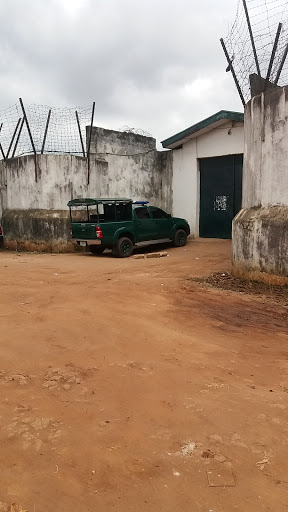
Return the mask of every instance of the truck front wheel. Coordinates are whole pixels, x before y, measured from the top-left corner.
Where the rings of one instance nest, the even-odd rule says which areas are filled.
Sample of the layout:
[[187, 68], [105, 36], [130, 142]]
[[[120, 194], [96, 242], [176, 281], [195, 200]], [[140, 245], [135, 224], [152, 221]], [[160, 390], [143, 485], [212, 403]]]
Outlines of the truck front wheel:
[[123, 237], [118, 240], [116, 245], [113, 249], [113, 255], [117, 256], [118, 257], [123, 258], [131, 256], [133, 252], [133, 243], [130, 238], [124, 237]]
[[186, 232], [182, 229], [178, 229], [175, 234], [172, 241], [174, 246], [177, 247], [181, 247], [186, 245], [187, 240], [187, 236]]

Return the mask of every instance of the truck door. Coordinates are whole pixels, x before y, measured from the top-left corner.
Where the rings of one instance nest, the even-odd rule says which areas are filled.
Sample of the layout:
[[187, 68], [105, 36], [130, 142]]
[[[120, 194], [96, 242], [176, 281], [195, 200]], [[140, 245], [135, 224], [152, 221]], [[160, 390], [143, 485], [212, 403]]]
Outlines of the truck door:
[[161, 209], [156, 207], [149, 207], [149, 208], [152, 219], [154, 232], [153, 239], [157, 240], [164, 239], [172, 237], [172, 225], [173, 223], [170, 215]]
[[149, 211], [147, 207], [135, 207], [134, 210], [134, 218], [136, 230], [136, 242], [147, 241], [154, 239], [154, 228], [153, 221], [150, 216]]

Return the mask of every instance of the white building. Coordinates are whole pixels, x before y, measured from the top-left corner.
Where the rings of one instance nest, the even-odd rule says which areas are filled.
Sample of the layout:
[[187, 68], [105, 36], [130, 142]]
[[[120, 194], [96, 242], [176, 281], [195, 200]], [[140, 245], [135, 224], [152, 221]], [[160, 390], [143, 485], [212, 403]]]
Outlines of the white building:
[[173, 216], [186, 217], [191, 227], [191, 234], [196, 237], [200, 235], [204, 237], [231, 238], [231, 231], [232, 219], [241, 208], [242, 190], [242, 174], [244, 143], [244, 115], [241, 113], [222, 110], [206, 119], [170, 137], [162, 142], [163, 148], [173, 150], [173, 176], [172, 180], [173, 208]]

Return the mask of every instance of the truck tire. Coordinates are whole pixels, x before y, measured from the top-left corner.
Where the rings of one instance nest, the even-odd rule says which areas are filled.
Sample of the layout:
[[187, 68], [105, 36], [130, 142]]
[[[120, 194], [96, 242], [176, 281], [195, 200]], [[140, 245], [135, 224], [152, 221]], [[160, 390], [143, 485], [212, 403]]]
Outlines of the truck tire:
[[89, 252], [90, 252], [94, 255], [99, 255], [103, 253], [105, 249], [106, 248], [101, 246], [95, 245], [91, 245], [87, 247], [89, 247]]
[[178, 229], [175, 234], [172, 241], [174, 246], [177, 247], [182, 247], [186, 245], [187, 239], [187, 233], [182, 229]]
[[118, 240], [116, 245], [113, 249], [112, 252], [114, 256], [121, 258], [123, 258], [131, 256], [133, 252], [133, 243], [130, 238], [126, 237], [123, 237]]

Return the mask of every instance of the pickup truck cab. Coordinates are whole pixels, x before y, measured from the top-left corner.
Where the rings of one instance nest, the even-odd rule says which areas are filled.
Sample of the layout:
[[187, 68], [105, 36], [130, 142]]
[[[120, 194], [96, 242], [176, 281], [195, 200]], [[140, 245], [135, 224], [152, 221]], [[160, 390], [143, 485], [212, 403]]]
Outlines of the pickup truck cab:
[[138, 246], [166, 242], [172, 242], [176, 247], [185, 246], [190, 230], [188, 222], [181, 218], [176, 218], [157, 207], [151, 206], [145, 201], [138, 201], [134, 202], [130, 199], [96, 199], [87, 198], [83, 199], [75, 199], [68, 202], [68, 206], [70, 210], [71, 228], [71, 239], [82, 246], [87, 246], [92, 254], [100, 254], [107, 248], [112, 249], [113, 255], [121, 258], [131, 256], [134, 246]]

